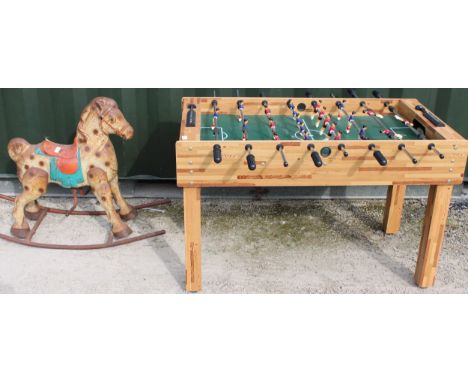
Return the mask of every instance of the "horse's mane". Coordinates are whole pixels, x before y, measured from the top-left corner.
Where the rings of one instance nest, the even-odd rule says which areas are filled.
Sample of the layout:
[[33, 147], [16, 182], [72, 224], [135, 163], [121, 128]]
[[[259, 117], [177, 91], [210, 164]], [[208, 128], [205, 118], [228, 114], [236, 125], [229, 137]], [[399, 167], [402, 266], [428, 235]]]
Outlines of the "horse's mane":
[[100, 118], [104, 118], [108, 114], [115, 108], [118, 107], [116, 101], [110, 98], [104, 97], [96, 97], [84, 108], [80, 115], [80, 121], [78, 122], [77, 129], [78, 134], [86, 141], [88, 140], [88, 134], [84, 131], [83, 126], [88, 116], [92, 112], [96, 112]]

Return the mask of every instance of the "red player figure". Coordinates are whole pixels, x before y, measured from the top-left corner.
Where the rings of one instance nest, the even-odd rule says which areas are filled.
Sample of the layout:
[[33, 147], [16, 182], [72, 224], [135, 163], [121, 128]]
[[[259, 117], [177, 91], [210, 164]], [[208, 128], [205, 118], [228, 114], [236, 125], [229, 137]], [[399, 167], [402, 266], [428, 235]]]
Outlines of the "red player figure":
[[266, 109], [265, 107], [265, 113], [268, 118], [272, 117], [271, 116], [271, 109], [267, 107]]
[[368, 114], [370, 116], [375, 116], [382, 119], [383, 117], [382, 115], [377, 113], [374, 110], [370, 109], [366, 109], [368, 110], [363, 110], [363, 112]]
[[339, 108], [337, 116], [338, 121], [342, 120], [341, 119], [341, 111]]
[[394, 115], [395, 118], [400, 121], [404, 123], [406, 125], [404, 126], [410, 127], [414, 127], [413, 123], [411, 123], [411, 122], [407, 120], [402, 118], [402, 117], [398, 115]]
[[404, 137], [400, 134], [398, 134], [394, 131], [390, 129], [387, 128], [383, 130], [380, 130], [380, 133], [382, 133], [386, 135], [389, 139], [400, 139], [400, 140]]
[[414, 127], [414, 124], [407, 120], [404, 120], [404, 122], [405, 126], [410, 127]]
[[329, 115], [325, 118], [325, 119], [323, 123], [322, 127], [320, 131], [320, 135], [323, 135], [325, 131], [328, 127], [330, 124], [331, 119]]
[[273, 134], [273, 139], [277, 141], [277, 140], [281, 140], [280, 139], [277, 133], [275, 131]]
[[342, 133], [341, 131], [337, 131], [336, 136], [335, 134], [334, 140], [341, 140], [342, 138]]
[[328, 134], [331, 136], [331, 135], [335, 135], [336, 133], [336, 126], [335, 122], [333, 122], [330, 127], [329, 130]]
[[315, 106], [315, 113], [319, 113], [321, 109], [321, 105], [318, 101]]
[[315, 126], [317, 127], [315, 128], [318, 128], [320, 124], [320, 121], [322, 121], [323, 117], [324, 119], [325, 113], [323, 110], [319, 112], [318, 119]]
[[276, 128], [276, 124], [274, 120], [270, 119], [269, 122], [269, 127], [273, 130], [277, 129]]
[[247, 135], [245, 131], [243, 131], [242, 138], [243, 141], [246, 141], [247, 139]]

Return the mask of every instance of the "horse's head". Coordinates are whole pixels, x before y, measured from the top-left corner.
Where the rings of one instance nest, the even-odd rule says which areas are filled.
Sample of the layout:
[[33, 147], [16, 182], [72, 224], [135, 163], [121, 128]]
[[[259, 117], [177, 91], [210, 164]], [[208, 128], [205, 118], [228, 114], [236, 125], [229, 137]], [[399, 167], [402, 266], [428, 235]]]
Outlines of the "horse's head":
[[126, 140], [132, 139], [134, 132], [133, 128], [125, 118], [123, 114], [120, 110], [117, 104], [113, 99], [105, 97], [95, 97], [83, 112], [89, 114], [84, 117], [87, 118], [90, 113], [95, 113], [100, 120], [100, 126], [102, 133], [108, 135], [115, 134]]

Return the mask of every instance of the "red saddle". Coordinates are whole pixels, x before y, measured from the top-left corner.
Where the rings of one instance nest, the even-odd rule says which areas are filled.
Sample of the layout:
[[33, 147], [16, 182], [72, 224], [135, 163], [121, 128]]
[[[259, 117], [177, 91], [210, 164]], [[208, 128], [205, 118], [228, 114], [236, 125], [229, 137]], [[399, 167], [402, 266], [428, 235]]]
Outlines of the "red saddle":
[[75, 137], [74, 143], [70, 145], [63, 145], [55, 143], [46, 139], [41, 144], [41, 151], [50, 156], [57, 158], [57, 166], [62, 173], [67, 174], [75, 174], [79, 166], [77, 154], [78, 148], [77, 141]]

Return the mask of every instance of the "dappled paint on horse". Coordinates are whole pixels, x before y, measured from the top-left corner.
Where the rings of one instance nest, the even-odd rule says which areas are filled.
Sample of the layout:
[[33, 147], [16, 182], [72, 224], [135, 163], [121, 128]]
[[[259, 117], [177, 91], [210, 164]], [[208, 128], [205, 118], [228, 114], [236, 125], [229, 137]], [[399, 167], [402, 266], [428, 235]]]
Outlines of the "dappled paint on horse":
[[[30, 228], [24, 217], [34, 220], [39, 217], [42, 207], [37, 203], [37, 199], [46, 192], [49, 183], [55, 183], [67, 188], [77, 188], [89, 185], [107, 214], [111, 224], [114, 237], [122, 238], [131, 234], [131, 229], [121, 220], [129, 220], [136, 216], [136, 210], [124, 200], [121, 194], [118, 183], [118, 165], [114, 148], [109, 137], [110, 134], [115, 134], [126, 140], [133, 138], [133, 128], [126, 120], [115, 101], [105, 97], [97, 97], [90, 102], [81, 113], [74, 142], [70, 145], [62, 145], [46, 140], [38, 144], [33, 145], [21, 138], [13, 138], [8, 145], [8, 152], [11, 158], [17, 165], [17, 173], [24, 191], [16, 198], [14, 212], [14, 223], [11, 228], [12, 234], [17, 237], [24, 238], [28, 235]], [[119, 213], [114, 209], [113, 198], [119, 207]]]

